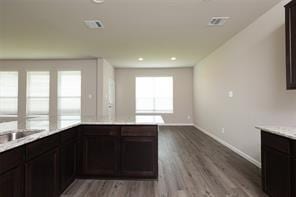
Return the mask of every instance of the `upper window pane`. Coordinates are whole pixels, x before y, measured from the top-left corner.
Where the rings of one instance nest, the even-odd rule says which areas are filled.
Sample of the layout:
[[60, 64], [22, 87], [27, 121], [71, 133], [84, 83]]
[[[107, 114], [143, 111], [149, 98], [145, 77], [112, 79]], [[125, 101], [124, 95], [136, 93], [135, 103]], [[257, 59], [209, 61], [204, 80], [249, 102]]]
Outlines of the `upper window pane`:
[[42, 72], [36, 71], [32, 71], [27, 73], [27, 114], [30, 115], [48, 115], [49, 113], [49, 96], [50, 92], [49, 88], [50, 84], [50, 75], [48, 71]]
[[17, 115], [18, 111], [18, 72], [14, 71], [2, 72], [1, 70], [0, 75], [0, 115]]
[[173, 78], [171, 77], [136, 77], [136, 113], [172, 113], [173, 111]]
[[58, 73], [58, 111], [59, 115], [64, 116], [80, 116], [81, 112], [81, 72], [79, 71], [61, 71], [59, 72]]

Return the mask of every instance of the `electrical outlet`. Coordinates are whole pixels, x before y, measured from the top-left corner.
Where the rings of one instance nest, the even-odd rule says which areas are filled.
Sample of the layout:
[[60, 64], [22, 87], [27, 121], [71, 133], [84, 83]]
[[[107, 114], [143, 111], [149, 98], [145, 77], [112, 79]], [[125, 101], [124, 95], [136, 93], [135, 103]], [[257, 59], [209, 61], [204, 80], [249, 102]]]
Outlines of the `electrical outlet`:
[[188, 115], [187, 118], [189, 120], [191, 120], [191, 116]]
[[221, 131], [224, 135], [225, 132], [225, 129], [223, 128], [222, 127]]

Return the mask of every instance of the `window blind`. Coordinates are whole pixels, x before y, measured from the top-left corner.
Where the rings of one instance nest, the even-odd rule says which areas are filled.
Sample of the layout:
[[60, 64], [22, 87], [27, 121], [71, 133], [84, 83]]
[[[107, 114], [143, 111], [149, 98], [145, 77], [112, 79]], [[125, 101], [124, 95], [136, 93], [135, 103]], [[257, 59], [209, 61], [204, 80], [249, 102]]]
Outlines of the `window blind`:
[[50, 90], [49, 92], [50, 80], [50, 75], [48, 71], [41, 71], [43, 72], [37, 71], [29, 71], [31, 72], [27, 72], [27, 115], [49, 115], [49, 98]]
[[18, 111], [18, 72], [14, 71], [2, 72], [1, 70], [0, 75], [0, 115], [17, 115]]
[[80, 116], [81, 112], [81, 72], [79, 71], [59, 71], [58, 74], [58, 114], [61, 116]]

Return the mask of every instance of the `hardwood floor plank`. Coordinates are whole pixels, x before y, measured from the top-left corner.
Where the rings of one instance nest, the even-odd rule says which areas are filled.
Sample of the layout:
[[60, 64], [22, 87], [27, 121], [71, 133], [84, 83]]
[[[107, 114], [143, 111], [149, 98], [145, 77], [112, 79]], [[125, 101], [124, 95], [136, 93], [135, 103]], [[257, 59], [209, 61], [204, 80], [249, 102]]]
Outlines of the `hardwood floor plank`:
[[227, 148], [193, 127], [187, 126], [181, 127], [160, 127], [159, 138], [159, 180], [135, 181], [113, 180], [77, 180], [63, 193], [62, 197], [158, 197], [263, 197], [267, 196], [261, 191], [261, 180], [260, 173], [258, 168]]

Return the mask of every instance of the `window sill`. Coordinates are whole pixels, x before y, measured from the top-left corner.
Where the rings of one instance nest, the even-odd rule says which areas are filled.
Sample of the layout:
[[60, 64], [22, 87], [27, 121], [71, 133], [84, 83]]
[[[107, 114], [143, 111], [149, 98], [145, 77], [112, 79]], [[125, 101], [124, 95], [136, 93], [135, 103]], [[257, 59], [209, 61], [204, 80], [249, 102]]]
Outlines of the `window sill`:
[[172, 114], [175, 112], [171, 111], [136, 111], [136, 115], [139, 115], [146, 114], [144, 115], [151, 114], [155, 115], [160, 114]]

